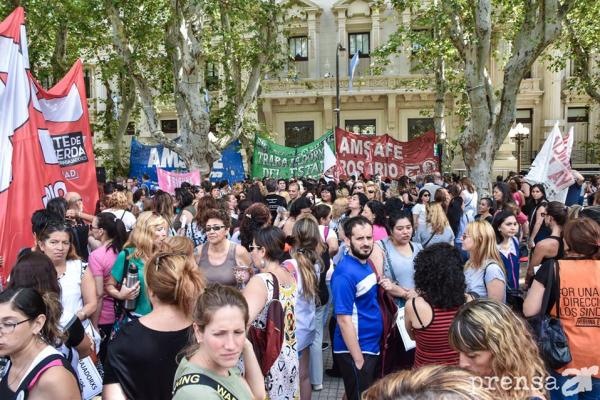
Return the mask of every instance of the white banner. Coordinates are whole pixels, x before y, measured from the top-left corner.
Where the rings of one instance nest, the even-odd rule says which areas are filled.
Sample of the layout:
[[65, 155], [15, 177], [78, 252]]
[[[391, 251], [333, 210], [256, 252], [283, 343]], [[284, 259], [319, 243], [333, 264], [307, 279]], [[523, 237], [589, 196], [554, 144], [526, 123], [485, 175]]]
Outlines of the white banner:
[[567, 138], [563, 138], [557, 123], [538, 154], [535, 159], [528, 174], [525, 178], [529, 183], [540, 183], [544, 185], [546, 189], [547, 200], [565, 202], [568, 189], [574, 182], [574, 178], [571, 170], [570, 159], [573, 142], [573, 130], [571, 129]]

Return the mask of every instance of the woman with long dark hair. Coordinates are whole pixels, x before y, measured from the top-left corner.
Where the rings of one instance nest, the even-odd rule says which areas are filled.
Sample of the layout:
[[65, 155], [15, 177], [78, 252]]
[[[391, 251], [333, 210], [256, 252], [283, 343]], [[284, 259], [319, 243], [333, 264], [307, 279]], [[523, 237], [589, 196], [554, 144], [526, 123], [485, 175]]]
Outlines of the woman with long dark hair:
[[529, 198], [527, 204], [530, 210], [528, 215], [531, 229], [531, 233], [528, 242], [529, 248], [533, 249], [537, 243], [551, 235], [551, 231], [546, 225], [540, 211], [541, 207], [547, 205], [548, 202], [546, 198], [546, 194], [544, 186], [541, 184], [535, 184], [531, 186]]
[[383, 204], [379, 201], [375, 200], [369, 200], [365, 205], [361, 214], [367, 218], [372, 224], [373, 228], [373, 240], [376, 241], [387, 238], [388, 234], [386, 227], [386, 223], [385, 208]]
[[105, 291], [104, 287], [108, 284], [113, 266], [127, 239], [127, 233], [124, 223], [113, 214], [108, 212], [103, 212], [94, 217], [90, 230], [92, 236], [101, 243], [101, 246], [92, 252], [89, 257], [89, 266], [95, 281], [98, 306], [92, 317], [92, 323], [104, 334], [99, 353], [101, 361], [103, 360], [106, 352], [106, 344], [115, 321], [115, 316], [114, 299]]
[[529, 259], [526, 281], [527, 285], [530, 285], [534, 275], [534, 268], [540, 265], [545, 261], [549, 259], [561, 259], [564, 254], [564, 247], [562, 234], [563, 228], [567, 221], [568, 209], [562, 202], [552, 201], [545, 206], [540, 204], [539, 211], [540, 217], [544, 218], [544, 223], [551, 230], [551, 235], [545, 239], [537, 243], [533, 253]]

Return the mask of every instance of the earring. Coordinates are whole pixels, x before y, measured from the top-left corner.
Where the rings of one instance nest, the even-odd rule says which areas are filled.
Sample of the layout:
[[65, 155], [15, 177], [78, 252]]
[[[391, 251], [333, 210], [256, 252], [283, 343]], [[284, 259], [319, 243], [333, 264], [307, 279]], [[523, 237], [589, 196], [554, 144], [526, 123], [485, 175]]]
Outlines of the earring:
[[261, 260], [261, 269], [264, 269], [266, 265], [266, 261], [264, 260], [265, 259]]

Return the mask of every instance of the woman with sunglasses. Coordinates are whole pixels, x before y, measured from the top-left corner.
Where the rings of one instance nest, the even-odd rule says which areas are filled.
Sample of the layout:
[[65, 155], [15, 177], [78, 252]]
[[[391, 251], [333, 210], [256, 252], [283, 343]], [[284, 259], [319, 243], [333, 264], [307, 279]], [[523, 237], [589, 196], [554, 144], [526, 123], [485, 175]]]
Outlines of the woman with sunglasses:
[[280, 265], [280, 260], [284, 257], [285, 235], [281, 229], [269, 226], [256, 231], [251, 247], [252, 264], [259, 270], [258, 274], [252, 277], [243, 291], [249, 310], [249, 319], [254, 326], [264, 329], [266, 323], [269, 304], [274, 295], [274, 285], [277, 284], [279, 288], [279, 298], [284, 311], [284, 342], [279, 356], [265, 377], [265, 386], [267, 390], [267, 399], [296, 399], [299, 395], [299, 361], [297, 349], [295, 307], [298, 294], [295, 280], [291, 273]]
[[[137, 299], [136, 307], [130, 315], [139, 317], [148, 314], [152, 309], [147, 293], [144, 275], [145, 264], [149, 262], [151, 257], [154, 252], [163, 242], [167, 236], [168, 230], [168, 222], [156, 212], [147, 211], [140, 214], [127, 242], [123, 246], [123, 250], [119, 253], [111, 271], [111, 275], [106, 283], [105, 288], [109, 295], [118, 300], [128, 300]], [[127, 272], [126, 264], [133, 264], [137, 267], [139, 279], [137, 284], [130, 288], [122, 284]], [[120, 290], [116, 288], [120, 286]]]
[[420, 226], [424, 226], [426, 222], [427, 210], [429, 203], [431, 200], [431, 195], [428, 189], [423, 189], [419, 192], [416, 204], [413, 206], [412, 210], [414, 229], [417, 230]]
[[57, 298], [49, 293], [42, 295], [33, 288], [9, 288], [0, 293], [0, 357], [6, 357], [10, 359], [5, 369], [5, 374], [0, 380], [0, 398], [4, 400], [47, 399], [75, 400], [81, 398], [76, 377], [65, 358], [53, 347], [62, 343], [63, 335], [58, 326], [60, 315], [60, 304]]
[[138, 399], [151, 400], [166, 400], [172, 398], [172, 385], [177, 367], [176, 356], [185, 348], [192, 333], [192, 314], [194, 303], [205, 287], [204, 280], [192, 257], [184, 253], [175, 253], [168, 244], [163, 244], [161, 252], [152, 255], [143, 274], [152, 308], [151, 312], [124, 325], [109, 345], [106, 360], [102, 398], [106, 400]]
[[[230, 226], [230, 217], [224, 210], [218, 209], [210, 209], [203, 212], [202, 219], [202, 225], [207, 237], [207, 243], [197, 247], [196, 261], [209, 283], [218, 283], [229, 286], [236, 287], [239, 283], [236, 277], [236, 266], [249, 267], [251, 262], [250, 256], [248, 252], [243, 246], [235, 244], [227, 238]], [[249, 276], [245, 276], [243, 280], [246, 281]]]

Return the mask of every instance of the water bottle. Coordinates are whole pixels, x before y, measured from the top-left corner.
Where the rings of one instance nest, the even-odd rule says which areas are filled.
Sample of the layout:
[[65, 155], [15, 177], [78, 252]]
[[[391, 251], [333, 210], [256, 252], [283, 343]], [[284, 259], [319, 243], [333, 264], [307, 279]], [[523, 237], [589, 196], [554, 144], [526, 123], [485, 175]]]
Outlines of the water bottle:
[[[127, 273], [125, 284], [126, 287], [130, 288], [134, 286], [139, 280], [139, 276], [137, 267], [132, 263], [130, 263]], [[131, 311], [135, 310], [137, 302], [137, 297], [131, 300], [127, 299], [124, 302], [124, 310]]]

